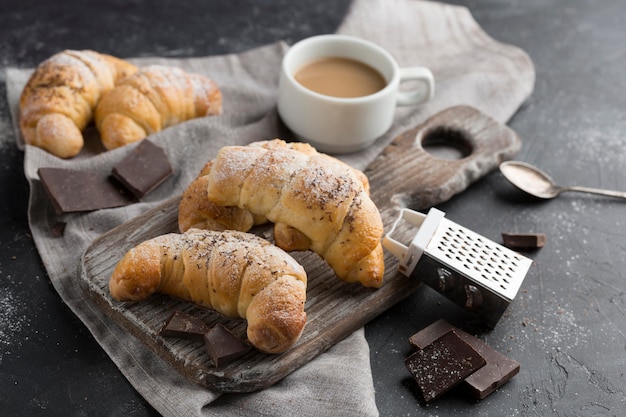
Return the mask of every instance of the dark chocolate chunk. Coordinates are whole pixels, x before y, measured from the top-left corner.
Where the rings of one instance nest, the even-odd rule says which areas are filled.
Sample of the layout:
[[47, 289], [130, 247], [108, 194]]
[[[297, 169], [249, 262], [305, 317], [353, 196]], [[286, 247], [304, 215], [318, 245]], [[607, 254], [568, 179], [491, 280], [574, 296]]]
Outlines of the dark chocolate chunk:
[[428, 403], [438, 398], [485, 365], [486, 361], [480, 354], [458, 336], [454, 330], [450, 330], [420, 350], [418, 350], [405, 360], [405, 364], [417, 383], [425, 402]]
[[124, 206], [132, 203], [134, 199], [124, 188], [111, 181], [108, 175], [95, 172], [58, 168], [39, 168], [38, 174], [45, 190], [49, 196], [55, 209], [58, 214], [91, 211], [100, 209]]
[[545, 244], [546, 238], [545, 234], [541, 233], [507, 233], [503, 232], [502, 235], [503, 242], [503, 246], [513, 249], [519, 248], [524, 249], [534, 249], [543, 247]]
[[165, 181], [168, 177], [172, 175], [172, 167], [166, 154], [162, 148], [152, 143], [151, 141], [144, 139], [121, 161], [112, 168], [112, 175], [131, 191], [137, 198], [141, 198], [153, 190]]
[[211, 329], [200, 319], [189, 314], [179, 311], [175, 311], [166, 322], [159, 332], [160, 335], [166, 337], [174, 337], [198, 340], [201, 341], [204, 339], [204, 335]]
[[517, 361], [509, 358], [492, 348], [481, 340], [457, 328], [446, 321], [441, 319], [427, 327], [410, 337], [409, 341], [411, 345], [418, 349], [423, 349], [444, 334], [452, 330], [467, 343], [475, 349], [486, 361], [486, 365], [465, 379], [463, 384], [472, 394], [476, 399], [483, 399], [512, 378], [519, 373], [520, 365]]
[[206, 333], [204, 337], [205, 342], [205, 346], [215, 366], [219, 367], [244, 355], [251, 350], [251, 345], [236, 336], [223, 326], [218, 324]]
[[62, 237], [64, 234], [66, 223], [64, 222], [54, 222], [56, 223], [50, 225], [50, 231], [53, 237]]

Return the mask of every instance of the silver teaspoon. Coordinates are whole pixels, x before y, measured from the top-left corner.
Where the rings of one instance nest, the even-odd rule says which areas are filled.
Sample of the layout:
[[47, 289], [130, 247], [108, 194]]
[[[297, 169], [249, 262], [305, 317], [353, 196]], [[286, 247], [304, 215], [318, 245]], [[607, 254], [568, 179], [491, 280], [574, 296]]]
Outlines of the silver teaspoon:
[[549, 175], [537, 168], [527, 163], [516, 161], [507, 161], [499, 164], [499, 169], [506, 179], [519, 189], [529, 194], [542, 199], [551, 199], [557, 196], [563, 192], [570, 191], [588, 193], [608, 196], [626, 199], [626, 192], [615, 191], [592, 188], [577, 186], [557, 186]]

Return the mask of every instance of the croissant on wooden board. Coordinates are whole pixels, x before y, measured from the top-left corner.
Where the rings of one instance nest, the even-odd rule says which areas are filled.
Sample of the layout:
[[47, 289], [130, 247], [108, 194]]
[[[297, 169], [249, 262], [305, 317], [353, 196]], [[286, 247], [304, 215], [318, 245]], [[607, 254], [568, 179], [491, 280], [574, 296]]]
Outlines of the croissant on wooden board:
[[191, 229], [183, 234], [171, 233], [148, 240], [130, 249], [117, 265], [109, 281], [109, 287], [112, 297], [118, 300], [141, 300], [157, 292], [184, 299], [215, 310], [227, 316], [247, 319], [247, 335], [251, 344], [263, 352], [272, 353], [284, 352], [298, 340], [304, 328], [306, 320], [305, 306], [307, 277], [303, 267], [284, 251], [265, 240], [252, 234], [235, 231], [218, 231]]
[[194, 227], [222, 230], [229, 229], [247, 231], [255, 225], [269, 221], [274, 223], [274, 242], [284, 250], [312, 250], [324, 258], [342, 281], [359, 282], [365, 286], [378, 288], [383, 284], [384, 262], [382, 245], [383, 223], [377, 208], [369, 197], [369, 185], [365, 175], [334, 158], [324, 154], [305, 144], [289, 144], [279, 139], [244, 146], [228, 146], [221, 149], [215, 158], [207, 163], [197, 178], [185, 190], [179, 206], [179, 227], [181, 231]]
[[143, 68], [131, 76], [123, 80], [104, 96], [97, 106], [95, 116], [96, 126], [106, 149], [113, 149], [142, 139], [151, 134], [181, 122], [200, 117], [221, 114], [222, 110], [222, 92], [214, 81], [201, 75], [186, 72], [180, 68], [158, 65], [152, 65]]
[[20, 127], [25, 143], [39, 147], [61, 158], [68, 158], [77, 155], [84, 145], [82, 131], [92, 121], [95, 108], [104, 93], [112, 89], [119, 80], [135, 72], [137, 68], [130, 63], [115, 57], [89, 50], [65, 50], [54, 55], [41, 63], [32, 74], [22, 92], [20, 99]]

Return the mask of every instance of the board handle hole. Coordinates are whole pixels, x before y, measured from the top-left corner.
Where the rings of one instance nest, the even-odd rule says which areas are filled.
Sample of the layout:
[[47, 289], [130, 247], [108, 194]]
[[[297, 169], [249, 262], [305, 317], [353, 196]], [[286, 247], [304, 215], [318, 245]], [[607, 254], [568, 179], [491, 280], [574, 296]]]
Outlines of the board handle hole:
[[421, 138], [421, 144], [423, 149], [428, 153], [440, 159], [453, 160], [459, 160], [467, 157], [471, 155], [473, 151], [473, 147], [470, 140], [467, 132], [459, 129], [442, 126], [437, 126], [430, 129], [423, 134]]

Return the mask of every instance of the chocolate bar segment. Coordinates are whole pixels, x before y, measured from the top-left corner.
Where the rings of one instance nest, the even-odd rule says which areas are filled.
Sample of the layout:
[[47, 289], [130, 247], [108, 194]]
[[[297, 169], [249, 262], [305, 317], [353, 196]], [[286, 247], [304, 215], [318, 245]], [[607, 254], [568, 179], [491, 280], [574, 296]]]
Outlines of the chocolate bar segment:
[[143, 197], [164, 182], [173, 172], [170, 162], [166, 154], [162, 148], [152, 143], [150, 140], [144, 139], [133, 149], [129, 155], [113, 167], [111, 174], [125, 186], [139, 199]]
[[206, 333], [204, 337], [206, 349], [216, 367], [220, 367], [248, 353], [251, 349], [251, 345], [237, 337], [222, 325], [218, 324]]
[[517, 361], [507, 357], [489, 346], [479, 339], [457, 328], [446, 321], [441, 319], [420, 331], [409, 338], [410, 345], [418, 349], [423, 349], [443, 335], [452, 330], [467, 343], [475, 349], [486, 361], [486, 365], [475, 372], [466, 378], [463, 384], [472, 394], [476, 399], [483, 399], [519, 373], [520, 365]]
[[38, 174], [43, 186], [50, 198], [55, 209], [58, 214], [93, 211], [99, 209], [119, 207], [133, 203], [135, 198], [123, 188], [110, 179], [108, 174], [104, 174], [88, 171], [49, 167], [47, 168], [39, 168]]
[[181, 311], [175, 311], [165, 323], [158, 334], [165, 337], [174, 337], [190, 339], [202, 341], [205, 335], [210, 329], [201, 319]]
[[510, 233], [502, 232], [503, 246], [513, 249], [531, 249], [542, 248], [545, 244], [546, 238], [545, 234], [541, 233]]
[[410, 356], [405, 360], [405, 364], [417, 383], [425, 402], [429, 403], [440, 397], [486, 364], [485, 359], [475, 350], [458, 336], [454, 330], [450, 330]]

